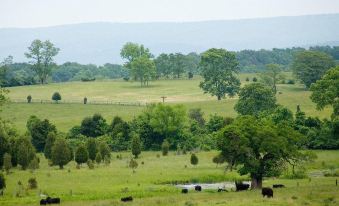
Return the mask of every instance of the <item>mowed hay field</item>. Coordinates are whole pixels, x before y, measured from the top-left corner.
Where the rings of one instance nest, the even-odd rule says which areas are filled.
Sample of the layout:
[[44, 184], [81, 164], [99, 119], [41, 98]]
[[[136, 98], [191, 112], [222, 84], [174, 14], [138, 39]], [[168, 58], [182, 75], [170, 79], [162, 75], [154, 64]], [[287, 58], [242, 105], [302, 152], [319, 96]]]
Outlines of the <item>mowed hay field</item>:
[[[160, 80], [152, 82], [149, 87], [140, 87], [139, 82], [126, 82], [121, 80], [111, 81], [79, 82], [57, 83], [9, 88], [10, 91], [9, 96], [13, 101], [19, 100], [25, 102], [27, 96], [31, 95], [34, 100], [50, 100], [53, 93], [57, 91], [61, 94], [62, 100], [60, 104], [22, 103], [11, 103], [6, 105], [0, 115], [2, 118], [10, 120], [17, 126], [20, 131], [24, 131], [27, 119], [33, 114], [41, 118], [47, 118], [56, 125], [59, 130], [65, 132], [75, 125], [80, 123], [82, 119], [95, 113], [101, 113], [109, 122], [116, 114], [127, 120], [131, 120], [143, 110], [144, 106], [102, 105], [89, 104], [85, 105], [80, 103], [84, 97], [88, 97], [88, 102], [97, 101], [104, 103], [109, 102], [148, 103], [161, 102], [161, 97], [166, 96], [166, 104], [181, 104], [185, 105], [187, 109], [194, 108], [201, 108], [207, 118], [212, 114], [234, 117], [237, 115], [233, 108], [238, 98], [228, 98], [218, 102], [216, 98], [204, 93], [199, 87], [200, 78], [198, 77], [192, 80]], [[297, 104], [301, 105], [301, 109], [308, 115], [323, 118], [329, 118], [331, 113], [329, 107], [322, 111], [317, 111], [314, 104], [309, 98], [310, 92], [305, 90], [303, 86], [298, 84], [294, 85], [281, 84], [277, 86], [281, 94], [277, 94], [278, 103], [283, 105], [295, 112]], [[252, 79], [257, 74], [239, 74], [243, 84], [246, 84], [245, 77]], [[63, 101], [77, 101], [77, 104], [63, 103]], [[286, 76], [291, 76], [288, 72]]]
[[[238, 178], [248, 179], [247, 175], [241, 178], [236, 172], [228, 172], [224, 173], [223, 169], [225, 165], [217, 166], [210, 160], [218, 153], [214, 151], [197, 153], [199, 163], [196, 167], [189, 164], [190, 155], [176, 155], [173, 151], [167, 156], [156, 157], [161, 152], [143, 152], [137, 160], [139, 165], [135, 173], [126, 165], [131, 156], [130, 153], [124, 152], [121, 160], [116, 158], [117, 153], [112, 153], [111, 165], [96, 165], [94, 170], [90, 170], [85, 164], [78, 170], [74, 162], [69, 163], [62, 171], [55, 167], [49, 167], [47, 161], [41, 156], [40, 169], [33, 172], [14, 169], [10, 174], [6, 175], [7, 185], [4, 196], [0, 200], [0, 205], [38, 205], [40, 198], [38, 193], [48, 194], [55, 197], [60, 197], [63, 205], [85, 206], [134, 205], [143, 205], [147, 206], [160, 205], [254, 205], [258, 206], [265, 205], [338, 205], [339, 199], [339, 187], [335, 185], [335, 177], [314, 177], [307, 179], [290, 180], [286, 179], [264, 179], [264, 186], [272, 186], [272, 184], [285, 184], [286, 188], [274, 189], [274, 199], [262, 198], [260, 190], [237, 192], [228, 192], [218, 193], [216, 189], [197, 192], [190, 190], [188, 194], [181, 194], [181, 190], [170, 183], [177, 181], [202, 182], [215, 182], [232, 181]], [[315, 162], [306, 166], [311, 174], [333, 167], [339, 167], [339, 151], [316, 151], [318, 158]], [[29, 177], [35, 177], [38, 182], [38, 189], [23, 191], [22, 197], [13, 197], [18, 190], [17, 182], [21, 181], [26, 189]], [[120, 198], [130, 195], [134, 197], [133, 203], [124, 204], [120, 202]]]

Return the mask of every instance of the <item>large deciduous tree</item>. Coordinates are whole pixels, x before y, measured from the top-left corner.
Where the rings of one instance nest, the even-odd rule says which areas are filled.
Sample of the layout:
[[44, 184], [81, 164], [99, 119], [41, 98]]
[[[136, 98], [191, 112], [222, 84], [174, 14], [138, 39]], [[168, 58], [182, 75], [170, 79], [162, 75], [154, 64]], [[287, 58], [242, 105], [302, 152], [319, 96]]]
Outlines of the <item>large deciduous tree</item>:
[[141, 86], [148, 84], [149, 81], [155, 78], [156, 74], [156, 70], [154, 62], [152, 59], [153, 55], [150, 52], [148, 48], [146, 48], [142, 45], [141, 45], [134, 43], [129, 42], [125, 44], [121, 50], [120, 54], [122, 58], [126, 60], [125, 65], [125, 67], [129, 69], [130, 75], [132, 75], [135, 80], [139, 80], [141, 82]]
[[258, 116], [261, 112], [265, 111], [272, 110], [276, 107], [276, 98], [274, 94], [270, 88], [260, 83], [252, 83], [247, 85], [246, 85], [242, 88], [241, 89], [239, 93], [239, 99], [234, 108], [239, 114], [244, 115], [253, 115]]
[[58, 54], [60, 49], [55, 47], [53, 43], [52, 43], [48, 40], [44, 42], [38, 39], [35, 39], [28, 48], [28, 52], [24, 54], [29, 60], [30, 58], [32, 65], [33, 63], [32, 69], [36, 74], [38, 77], [41, 84], [43, 84], [47, 83], [47, 79], [49, 75], [50, 75], [52, 70], [52, 66], [54, 65], [54, 57]]
[[314, 83], [322, 77], [328, 69], [335, 66], [335, 62], [331, 56], [325, 53], [316, 51], [304, 51], [297, 53], [294, 58], [294, 60], [292, 64], [292, 69], [295, 76], [308, 88], [310, 87], [312, 83]]
[[303, 156], [298, 145], [302, 141], [303, 136], [290, 127], [285, 124], [280, 124], [276, 125], [270, 121], [257, 119], [255, 116], [240, 116], [230, 125], [225, 127], [219, 134], [218, 139], [218, 148], [221, 152], [221, 156], [227, 161], [230, 167], [238, 165], [238, 172], [242, 175], [249, 174], [252, 180], [251, 188], [261, 188], [263, 178], [266, 177], [278, 176], [285, 168], [287, 164], [294, 162]]
[[213, 96], [217, 96], [219, 101], [227, 95], [231, 97], [237, 94], [240, 87], [240, 81], [235, 74], [239, 72], [238, 62], [234, 53], [227, 51], [223, 49], [217, 49], [213, 48], [208, 50], [202, 54], [201, 59], [199, 66], [201, 70], [201, 74], [204, 79], [200, 84], [200, 86], [204, 91], [205, 93], [209, 93]]
[[317, 105], [317, 109], [323, 109], [324, 107], [329, 105], [333, 107], [333, 117], [339, 116], [339, 66], [336, 67], [331, 69], [327, 71], [323, 77], [319, 80], [316, 83], [312, 84], [310, 89], [312, 92], [311, 97], [312, 101], [316, 103]]

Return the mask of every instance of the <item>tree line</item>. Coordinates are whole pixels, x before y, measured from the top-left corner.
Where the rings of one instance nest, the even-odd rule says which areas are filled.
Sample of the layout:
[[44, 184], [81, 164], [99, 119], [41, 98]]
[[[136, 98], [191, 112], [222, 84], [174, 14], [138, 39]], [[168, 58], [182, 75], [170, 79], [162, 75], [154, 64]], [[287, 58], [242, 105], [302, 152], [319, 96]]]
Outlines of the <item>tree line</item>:
[[[52, 42], [48, 41], [34, 40], [29, 47], [25, 55], [29, 61], [28, 63], [17, 63], [13, 62], [13, 57], [9, 56], [1, 62], [0, 71], [0, 83], [2, 87], [17, 86], [51, 82], [80, 81], [89, 81], [97, 79], [111, 79], [122, 78], [127, 81], [130, 79], [140, 81], [143, 86], [147, 85], [151, 80], [174, 78], [172, 79], [186, 78], [191, 79], [194, 75], [203, 73], [200, 63], [203, 53], [199, 54], [193, 52], [186, 55], [181, 53], [159, 54], [156, 58], [146, 46], [130, 42], [125, 44], [121, 50], [121, 56], [125, 61], [125, 65], [113, 64], [107, 64], [100, 66], [90, 64], [84, 65], [74, 62], [67, 62], [61, 65], [57, 65], [54, 61], [55, 56], [59, 53], [60, 49], [55, 46]], [[274, 64], [279, 65], [282, 71], [287, 71], [294, 67], [294, 62], [298, 54], [309, 51], [320, 52], [335, 60], [339, 60], [339, 47], [321, 46], [316, 46], [308, 49], [300, 48], [283, 49], [261, 50], [244, 50], [237, 52], [233, 52], [238, 63], [238, 68], [239, 72], [262, 72], [266, 70], [268, 64]]]

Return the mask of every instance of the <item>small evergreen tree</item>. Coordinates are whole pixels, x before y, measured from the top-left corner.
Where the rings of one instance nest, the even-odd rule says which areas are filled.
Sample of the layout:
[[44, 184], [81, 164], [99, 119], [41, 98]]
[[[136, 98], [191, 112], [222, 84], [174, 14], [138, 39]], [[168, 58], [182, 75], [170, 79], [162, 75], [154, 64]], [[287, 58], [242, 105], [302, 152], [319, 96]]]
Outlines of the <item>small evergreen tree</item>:
[[170, 148], [169, 142], [166, 140], [164, 140], [162, 144], [162, 154], [163, 156], [167, 156], [169, 151], [169, 146]]
[[101, 142], [99, 145], [99, 152], [100, 152], [102, 157], [104, 157], [104, 159], [109, 158], [110, 160], [111, 156], [111, 151], [107, 143], [105, 142]]
[[18, 142], [16, 153], [17, 155], [17, 161], [20, 166], [21, 164], [21, 168], [24, 170], [26, 169], [31, 161], [31, 160], [35, 158], [35, 150], [33, 146], [28, 138], [21, 138]]
[[86, 163], [88, 160], [88, 152], [85, 146], [84, 145], [80, 145], [77, 149], [75, 153], [75, 160], [77, 163], [77, 164], [81, 165], [82, 163]]
[[3, 166], [7, 174], [9, 174], [11, 167], [12, 169], [11, 155], [7, 153], [4, 154]]
[[138, 135], [136, 135], [132, 138], [131, 147], [132, 153], [136, 159], [137, 157], [138, 159], [139, 154], [140, 156], [141, 150], [141, 141]]
[[57, 102], [61, 100], [61, 96], [59, 92], [55, 92], [52, 96], [52, 100], [56, 102], [57, 103], [59, 103]]
[[84, 104], [87, 104], [87, 97], [84, 97], [84, 98], [83, 102], [84, 100]]
[[46, 158], [47, 159], [51, 159], [52, 147], [56, 139], [56, 134], [55, 132], [51, 132], [49, 133], [48, 133], [44, 149], [44, 154]]
[[95, 139], [93, 138], [89, 138], [87, 142], [87, 146], [88, 154], [89, 159], [90, 159], [94, 161], [96, 157], [97, 151], [98, 153], [97, 148], [97, 143]]
[[32, 97], [33, 96], [29, 95], [27, 97], [27, 103], [31, 103]]
[[193, 153], [192, 154], [190, 160], [191, 164], [195, 166], [198, 164], [198, 160], [199, 161], [197, 156]]
[[52, 161], [54, 165], [58, 165], [60, 169], [63, 169], [63, 166], [67, 164], [70, 161], [71, 157], [71, 152], [67, 143], [65, 139], [61, 138], [57, 139], [56, 139], [52, 147]]
[[96, 156], [95, 160], [97, 164], [100, 164], [102, 160], [102, 157], [100, 152], [99, 151], [96, 155]]

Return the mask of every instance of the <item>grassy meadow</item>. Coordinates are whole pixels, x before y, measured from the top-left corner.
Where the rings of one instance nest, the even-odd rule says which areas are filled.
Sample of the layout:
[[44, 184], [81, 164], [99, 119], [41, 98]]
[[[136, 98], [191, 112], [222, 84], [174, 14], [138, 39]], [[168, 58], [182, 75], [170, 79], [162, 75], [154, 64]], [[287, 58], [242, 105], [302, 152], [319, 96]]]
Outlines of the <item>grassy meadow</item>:
[[[201, 183], [231, 181], [238, 179], [247, 179], [247, 176], [240, 177], [236, 172], [223, 172], [223, 165], [217, 167], [211, 160], [217, 151], [196, 153], [200, 162], [196, 167], [189, 164], [190, 155], [176, 155], [173, 151], [167, 156], [156, 157], [161, 152], [143, 152], [137, 161], [139, 165], [135, 173], [126, 165], [131, 156], [130, 153], [124, 152], [122, 160], [116, 158], [117, 153], [112, 153], [112, 160], [110, 165], [96, 165], [95, 169], [91, 170], [85, 164], [78, 170], [74, 162], [69, 163], [62, 171], [56, 167], [49, 167], [46, 159], [41, 156], [40, 169], [33, 172], [14, 169], [7, 177], [7, 188], [3, 198], [0, 198], [0, 205], [37, 205], [40, 199], [39, 193], [61, 197], [63, 205], [125, 205], [119, 202], [121, 197], [132, 195], [136, 201], [127, 205], [256, 205], [338, 205], [339, 197], [339, 187], [335, 185], [335, 177], [313, 177], [309, 179], [292, 180], [286, 179], [267, 179], [263, 182], [265, 187], [278, 183], [286, 184], [286, 188], [274, 190], [274, 199], [262, 198], [259, 190], [240, 192], [229, 192], [219, 193], [215, 190], [204, 190], [200, 193], [190, 190], [188, 194], [181, 194], [180, 189], [169, 183], [177, 182], [194, 182]], [[333, 167], [339, 167], [339, 151], [316, 151], [318, 159], [307, 166], [309, 173], [318, 172]], [[38, 189], [23, 191], [22, 197], [13, 197], [18, 190], [17, 182], [21, 181], [25, 188], [30, 177], [36, 177], [38, 184]]]
[[[201, 108], [205, 114], [206, 118], [215, 113], [225, 116], [235, 117], [236, 113], [233, 108], [238, 98], [229, 98], [219, 101], [216, 98], [204, 93], [199, 87], [200, 78], [197, 77], [192, 80], [162, 80], [151, 82], [150, 87], [140, 87], [139, 82], [125, 82], [121, 80], [109, 81], [80, 82], [55, 83], [44, 85], [38, 85], [8, 88], [10, 91], [9, 96], [14, 102], [15, 100], [26, 101], [26, 96], [31, 95], [34, 100], [50, 100], [53, 93], [57, 90], [61, 95], [63, 101], [76, 101], [81, 102], [85, 96], [89, 102], [93, 101], [108, 102], [136, 102], [145, 103], [162, 102], [161, 96], [166, 96], [166, 104], [181, 104], [185, 105], [187, 109], [192, 108]], [[82, 119], [95, 113], [101, 113], [109, 122], [116, 114], [127, 120], [130, 120], [144, 109], [144, 106], [103, 105], [89, 104], [85, 105], [81, 104], [68, 104], [62, 102], [58, 104], [24, 103], [11, 103], [6, 105], [0, 115], [2, 118], [10, 120], [18, 127], [19, 131], [24, 131], [28, 117], [33, 114], [41, 118], [47, 118], [56, 125], [59, 130], [66, 132], [73, 126], [80, 123]], [[287, 107], [294, 112], [298, 104], [301, 105], [301, 109], [308, 115], [323, 118], [329, 117], [331, 113], [330, 109], [326, 109], [322, 111], [317, 111], [314, 104], [309, 98], [310, 92], [305, 90], [302, 85], [297, 84], [293, 85], [281, 84], [277, 86], [281, 94], [277, 94], [278, 103]], [[239, 74], [243, 84], [246, 84], [246, 77], [252, 78], [257, 74]], [[285, 75], [289, 76], [292, 74], [288, 73]]]

